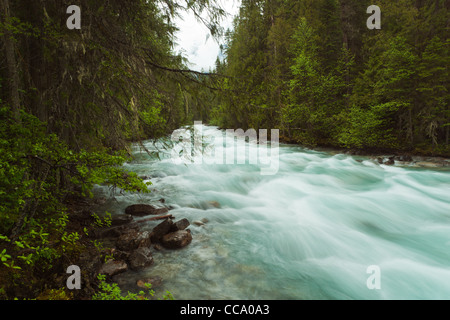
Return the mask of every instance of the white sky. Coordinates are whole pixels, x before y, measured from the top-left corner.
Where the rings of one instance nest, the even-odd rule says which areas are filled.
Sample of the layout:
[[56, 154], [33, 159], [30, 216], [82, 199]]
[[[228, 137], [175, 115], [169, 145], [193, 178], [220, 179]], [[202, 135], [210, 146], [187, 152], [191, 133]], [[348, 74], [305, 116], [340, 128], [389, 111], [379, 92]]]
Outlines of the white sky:
[[[216, 59], [220, 51], [219, 44], [209, 34], [209, 30], [200, 22], [198, 22], [192, 13], [187, 12], [182, 15], [183, 20], [177, 19], [175, 22], [180, 30], [176, 35], [178, 46], [174, 47], [176, 52], [182, 52], [183, 56], [187, 57], [190, 63], [189, 67], [194, 70], [199, 71], [203, 70], [207, 71], [215, 66]], [[223, 19], [223, 23], [224, 31], [232, 27], [233, 18], [239, 11], [240, 0], [219, 0], [221, 7], [230, 14]]]

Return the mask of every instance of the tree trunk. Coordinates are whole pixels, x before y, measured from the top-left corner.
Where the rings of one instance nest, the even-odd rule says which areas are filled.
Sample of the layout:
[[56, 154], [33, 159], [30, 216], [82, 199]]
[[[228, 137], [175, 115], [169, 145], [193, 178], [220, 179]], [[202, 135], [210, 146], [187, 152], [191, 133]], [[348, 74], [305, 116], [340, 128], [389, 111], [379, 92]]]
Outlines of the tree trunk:
[[[19, 123], [21, 122], [20, 113], [20, 107], [19, 84], [19, 74], [15, 54], [15, 47], [13, 39], [13, 36], [9, 30], [5, 28], [5, 31], [3, 37], [6, 59], [7, 69], [8, 67], [9, 80], [10, 98], [9, 96], [12, 111], [16, 121]], [[7, 27], [10, 22], [10, 11], [9, 0], [0, 0], [0, 12], [2, 17], [2, 23]]]

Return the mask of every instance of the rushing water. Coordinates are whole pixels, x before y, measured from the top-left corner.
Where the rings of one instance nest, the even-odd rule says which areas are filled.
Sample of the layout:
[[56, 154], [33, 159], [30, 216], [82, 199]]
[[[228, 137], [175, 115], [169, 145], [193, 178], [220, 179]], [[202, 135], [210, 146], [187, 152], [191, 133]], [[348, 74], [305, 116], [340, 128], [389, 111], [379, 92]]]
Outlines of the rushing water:
[[[167, 153], [159, 160], [150, 157], [136, 145], [134, 151], [136, 160], [126, 166], [139, 174], [151, 176], [152, 193], [148, 195], [124, 194], [109, 200], [102, 208], [114, 214], [123, 213], [126, 206], [136, 203], [154, 203], [161, 198], [174, 208], [171, 212], [178, 219], [187, 218], [191, 223], [192, 244], [180, 250], [154, 250], [154, 265], [138, 273], [130, 272], [123, 276], [120, 284], [126, 289], [132, 289], [137, 278], [160, 276], [164, 280], [160, 291], [169, 290], [178, 299], [450, 299], [450, 170], [380, 165], [369, 159], [309, 150], [296, 146], [280, 145], [278, 152], [278, 172], [273, 175], [262, 175], [258, 164], [197, 164], [187, 165], [174, 163]], [[381, 289], [368, 289], [367, 282], [369, 277], [368, 266], [379, 266]], [[203, 134], [207, 135], [218, 131], [212, 127], [203, 127]], [[192, 224], [205, 218], [209, 221], [202, 226]], [[150, 230], [156, 223], [147, 225]], [[252, 144], [248, 148], [258, 148]]]

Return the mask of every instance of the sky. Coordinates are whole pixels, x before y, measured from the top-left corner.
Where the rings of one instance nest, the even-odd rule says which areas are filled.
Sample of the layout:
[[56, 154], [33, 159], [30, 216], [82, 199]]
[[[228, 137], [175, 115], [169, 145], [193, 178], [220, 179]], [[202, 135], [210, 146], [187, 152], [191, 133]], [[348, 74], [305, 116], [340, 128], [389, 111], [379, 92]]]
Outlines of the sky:
[[[183, 56], [187, 57], [190, 63], [189, 67], [193, 70], [200, 71], [203, 69], [205, 71], [214, 68], [216, 59], [220, 52], [219, 44], [213, 37], [209, 35], [209, 29], [200, 22], [198, 22], [192, 13], [188, 12], [182, 14], [182, 19], [177, 19], [176, 24], [180, 30], [176, 35], [178, 44], [175, 48], [175, 52], [182, 52]], [[223, 19], [223, 24], [224, 30], [231, 28], [234, 15], [238, 14], [240, 1], [238, 0], [219, 0], [221, 7], [230, 14]]]

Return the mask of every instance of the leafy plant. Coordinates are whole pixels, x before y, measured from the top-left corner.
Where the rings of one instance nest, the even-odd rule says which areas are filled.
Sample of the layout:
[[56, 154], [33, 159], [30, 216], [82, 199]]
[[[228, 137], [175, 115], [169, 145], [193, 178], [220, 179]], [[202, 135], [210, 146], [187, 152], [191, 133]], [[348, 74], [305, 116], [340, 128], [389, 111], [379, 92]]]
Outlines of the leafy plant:
[[105, 275], [99, 274], [97, 277], [100, 282], [98, 287], [100, 291], [94, 294], [92, 298], [94, 300], [150, 300], [146, 295], [153, 297], [155, 292], [151, 288], [151, 284], [146, 284], [147, 292], [142, 291], [142, 290], [138, 293], [134, 293], [128, 292], [127, 294], [123, 294], [119, 286], [115, 283], [110, 284], [105, 281], [106, 277]]

